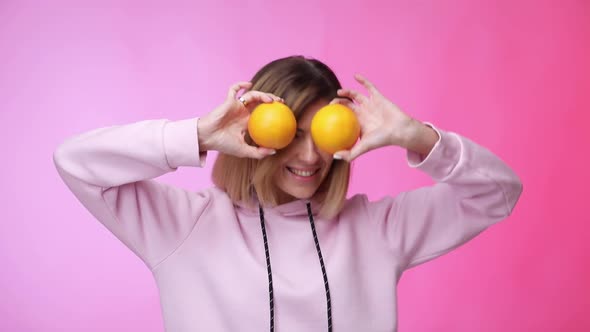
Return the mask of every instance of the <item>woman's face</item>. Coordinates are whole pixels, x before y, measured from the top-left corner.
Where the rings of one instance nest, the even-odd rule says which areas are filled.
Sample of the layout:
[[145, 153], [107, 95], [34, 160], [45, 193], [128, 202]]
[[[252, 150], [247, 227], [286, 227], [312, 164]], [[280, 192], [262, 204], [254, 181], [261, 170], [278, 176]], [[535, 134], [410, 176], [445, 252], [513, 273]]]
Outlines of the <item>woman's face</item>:
[[279, 204], [283, 204], [298, 199], [307, 199], [313, 196], [329, 172], [333, 159], [332, 155], [318, 149], [314, 143], [310, 131], [310, 127], [312, 118], [320, 108], [328, 104], [326, 101], [321, 100], [310, 105], [304, 112], [297, 122], [297, 133], [293, 141], [280, 153], [278, 161], [279, 167], [274, 175], [274, 179], [275, 183], [281, 191], [279, 199]]

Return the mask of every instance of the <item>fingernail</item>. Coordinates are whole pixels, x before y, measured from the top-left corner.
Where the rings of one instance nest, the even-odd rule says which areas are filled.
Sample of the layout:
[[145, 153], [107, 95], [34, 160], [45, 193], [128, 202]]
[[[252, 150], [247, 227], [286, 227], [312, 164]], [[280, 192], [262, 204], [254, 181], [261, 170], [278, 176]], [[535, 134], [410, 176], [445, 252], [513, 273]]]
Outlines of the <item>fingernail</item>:
[[269, 155], [275, 155], [276, 154], [276, 150], [273, 150], [269, 152]]
[[334, 154], [333, 157], [333, 159], [340, 160], [342, 160], [342, 156], [338, 155], [339, 154]]

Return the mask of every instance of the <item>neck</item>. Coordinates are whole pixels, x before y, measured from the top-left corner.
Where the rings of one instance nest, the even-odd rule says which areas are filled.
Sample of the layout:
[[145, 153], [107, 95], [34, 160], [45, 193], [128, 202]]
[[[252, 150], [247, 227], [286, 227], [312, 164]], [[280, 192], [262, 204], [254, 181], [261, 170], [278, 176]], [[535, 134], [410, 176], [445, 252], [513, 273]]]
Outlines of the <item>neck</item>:
[[279, 205], [286, 204], [299, 199], [295, 197], [290, 195], [283, 192], [280, 192], [278, 195], [277, 200], [277, 204]]

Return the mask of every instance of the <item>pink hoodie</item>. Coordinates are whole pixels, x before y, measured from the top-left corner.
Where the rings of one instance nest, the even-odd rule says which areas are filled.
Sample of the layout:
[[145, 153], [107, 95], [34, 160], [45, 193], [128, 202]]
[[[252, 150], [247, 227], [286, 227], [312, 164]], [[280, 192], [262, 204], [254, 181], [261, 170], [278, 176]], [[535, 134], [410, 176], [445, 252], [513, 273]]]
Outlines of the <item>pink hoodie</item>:
[[[153, 274], [159, 289], [166, 331], [269, 331], [269, 284], [259, 212], [232, 203], [224, 192], [216, 188], [192, 192], [158, 182], [154, 178], [183, 166], [202, 167], [206, 156], [198, 150], [197, 118], [179, 121], [153, 120], [94, 130], [69, 139], [58, 147], [53, 156], [57, 170], [69, 188], [86, 208], [117, 237], [143, 260]], [[522, 192], [522, 185], [516, 174], [490, 151], [459, 135], [436, 129], [440, 138], [429, 155], [421, 161], [416, 153], [408, 152], [408, 165], [428, 173], [438, 184], [370, 202], [364, 194], [349, 198], [339, 216], [331, 220], [314, 219], [329, 282], [334, 331], [396, 331], [397, 320], [396, 285], [404, 270], [437, 257], [463, 244], [491, 225], [509, 216]], [[264, 209], [274, 288], [275, 331], [324, 331], [328, 329], [324, 283], [304, 200]], [[311, 202], [313, 211], [317, 213], [318, 207]]]

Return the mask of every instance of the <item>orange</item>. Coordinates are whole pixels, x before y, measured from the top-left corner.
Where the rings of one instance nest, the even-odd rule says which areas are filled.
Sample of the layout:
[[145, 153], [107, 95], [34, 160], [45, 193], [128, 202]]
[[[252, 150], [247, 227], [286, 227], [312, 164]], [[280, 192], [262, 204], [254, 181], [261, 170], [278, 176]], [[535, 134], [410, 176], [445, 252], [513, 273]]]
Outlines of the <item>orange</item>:
[[332, 104], [322, 107], [314, 116], [311, 123], [311, 135], [317, 147], [326, 152], [333, 154], [338, 151], [350, 149], [356, 142], [360, 134], [360, 125], [354, 112], [349, 108], [340, 104]]
[[277, 102], [263, 103], [257, 106], [250, 115], [248, 123], [248, 131], [250, 136], [256, 144], [262, 147], [276, 149], [281, 149], [288, 145], [293, 139], [296, 133], [296, 129], [297, 125], [295, 116], [291, 110], [287, 105]]

